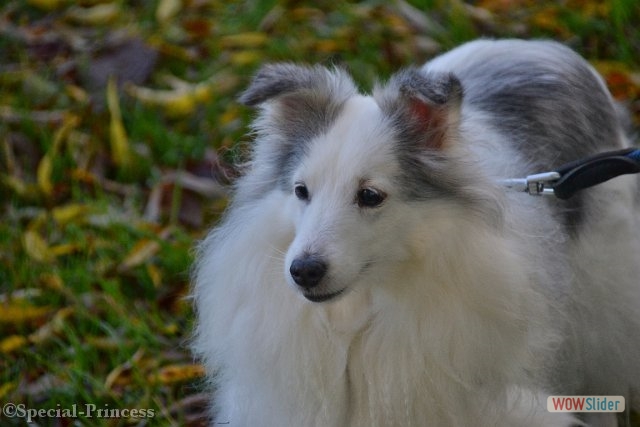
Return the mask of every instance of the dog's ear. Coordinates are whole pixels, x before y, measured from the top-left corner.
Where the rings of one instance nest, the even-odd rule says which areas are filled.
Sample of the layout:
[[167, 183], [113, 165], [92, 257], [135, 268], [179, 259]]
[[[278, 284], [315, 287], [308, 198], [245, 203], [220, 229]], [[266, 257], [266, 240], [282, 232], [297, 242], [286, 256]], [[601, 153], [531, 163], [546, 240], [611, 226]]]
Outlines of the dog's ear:
[[293, 94], [303, 98], [310, 96], [315, 98], [342, 97], [351, 96], [356, 90], [355, 86], [346, 72], [338, 68], [331, 70], [320, 65], [310, 66], [299, 65], [290, 63], [278, 63], [264, 65], [258, 72], [245, 92], [240, 96], [239, 101], [247, 106], [256, 106], [267, 101], [280, 100], [284, 98], [291, 99]]
[[288, 63], [264, 65], [258, 72], [247, 90], [238, 99], [247, 106], [260, 106], [261, 114], [256, 126], [257, 130], [263, 129], [266, 134], [281, 134], [288, 143], [298, 142], [307, 140], [324, 130], [335, 118], [344, 102], [358, 92], [348, 73], [340, 68], [330, 69], [319, 65], [313, 66], [305, 66]]
[[407, 139], [427, 149], [442, 150], [455, 138], [462, 97], [462, 87], [457, 77], [449, 73], [428, 73], [416, 68], [410, 68], [399, 72], [392, 76], [386, 86], [382, 87], [378, 86], [374, 91], [374, 96], [381, 108], [403, 135]]

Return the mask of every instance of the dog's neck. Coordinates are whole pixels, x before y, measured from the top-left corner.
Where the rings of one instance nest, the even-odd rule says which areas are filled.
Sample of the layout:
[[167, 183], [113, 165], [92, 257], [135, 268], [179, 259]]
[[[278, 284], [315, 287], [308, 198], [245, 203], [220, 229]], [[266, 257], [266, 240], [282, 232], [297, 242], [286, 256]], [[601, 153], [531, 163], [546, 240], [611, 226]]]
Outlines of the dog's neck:
[[317, 307], [319, 316], [324, 326], [331, 331], [331, 335], [335, 336], [338, 340], [344, 340], [348, 342], [368, 324], [372, 315], [372, 302], [370, 290], [358, 289], [349, 293], [336, 301], [323, 304]]

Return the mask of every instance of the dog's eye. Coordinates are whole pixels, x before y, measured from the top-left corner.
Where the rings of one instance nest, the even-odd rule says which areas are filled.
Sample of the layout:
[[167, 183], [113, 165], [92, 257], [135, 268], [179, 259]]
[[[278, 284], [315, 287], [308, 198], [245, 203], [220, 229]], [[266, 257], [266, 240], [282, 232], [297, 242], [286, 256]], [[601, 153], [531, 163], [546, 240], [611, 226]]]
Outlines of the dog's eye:
[[296, 183], [294, 186], [294, 193], [298, 199], [305, 201], [309, 200], [309, 193], [307, 188], [305, 184], [303, 183]]
[[370, 208], [379, 206], [384, 200], [386, 196], [384, 193], [378, 190], [370, 188], [361, 188], [357, 193], [357, 202], [360, 207], [368, 207]]

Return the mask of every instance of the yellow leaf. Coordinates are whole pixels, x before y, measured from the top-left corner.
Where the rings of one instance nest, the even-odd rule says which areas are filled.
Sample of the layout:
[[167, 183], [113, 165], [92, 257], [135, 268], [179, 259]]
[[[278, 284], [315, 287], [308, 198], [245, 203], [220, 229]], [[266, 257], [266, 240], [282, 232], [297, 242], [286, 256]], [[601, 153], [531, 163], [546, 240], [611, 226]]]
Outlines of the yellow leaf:
[[192, 90], [187, 90], [183, 89], [177, 90], [155, 90], [143, 87], [129, 86], [128, 90], [131, 95], [147, 105], [158, 106], [164, 109], [166, 113], [172, 116], [183, 116], [191, 114], [197, 107], [196, 97], [197, 93]]
[[37, 231], [31, 229], [24, 231], [23, 238], [23, 245], [26, 253], [35, 260], [41, 262], [49, 262], [53, 260], [54, 256], [44, 238], [39, 235]]
[[265, 45], [268, 41], [268, 37], [266, 33], [260, 32], [245, 32], [226, 36], [221, 39], [221, 45], [226, 48], [259, 48]]
[[51, 180], [51, 176], [53, 169], [53, 162], [57, 155], [64, 141], [68, 136], [72, 129], [76, 127], [79, 123], [79, 118], [74, 115], [67, 115], [64, 119], [62, 125], [55, 134], [52, 145], [47, 153], [43, 157], [40, 162], [37, 169], [37, 181], [41, 191], [47, 196], [51, 196], [53, 189], [53, 185]]
[[205, 370], [203, 366], [199, 364], [177, 364], [175, 365], [169, 365], [162, 368], [155, 374], [150, 374], [148, 378], [152, 383], [171, 384], [188, 381], [193, 379], [202, 378], [205, 374]]
[[89, 336], [85, 338], [84, 337], [84, 341], [93, 348], [100, 350], [105, 350], [114, 351], [122, 348], [125, 343], [122, 339], [118, 338], [111, 337], [97, 336]]
[[41, 190], [46, 196], [51, 195], [53, 189], [53, 185], [51, 181], [51, 177], [53, 168], [53, 156], [48, 153], [40, 160], [37, 171], [37, 180]]
[[45, 273], [40, 276], [40, 281], [49, 289], [57, 291], [61, 291], [65, 288], [62, 280], [58, 274], [52, 273]]
[[163, 333], [167, 335], [174, 335], [179, 334], [180, 330], [179, 326], [175, 323], [170, 323], [166, 325], [165, 325], [163, 329]]
[[52, 11], [60, 8], [66, 4], [68, 0], [27, 0], [27, 3], [42, 10], [48, 11]]
[[10, 392], [16, 388], [16, 383], [14, 382], [9, 382], [2, 385], [0, 385], [0, 401], [4, 401], [6, 397]]
[[144, 350], [140, 348], [133, 354], [131, 358], [122, 364], [115, 367], [106, 377], [104, 386], [107, 390], [111, 389], [115, 385], [125, 385], [131, 382], [131, 369], [140, 362], [144, 354]]
[[123, 124], [119, 102], [117, 83], [113, 77], [109, 79], [107, 87], [107, 102], [110, 115], [110, 143], [114, 162], [119, 166], [125, 168], [131, 164], [131, 152], [126, 132]]
[[50, 313], [51, 309], [48, 307], [41, 307], [26, 305], [2, 305], [0, 308], [0, 323], [7, 323], [12, 324], [25, 323], [42, 319]]
[[160, 0], [157, 7], [156, 12], [156, 17], [157, 21], [164, 24], [169, 21], [179, 13], [182, 7], [182, 0]]
[[194, 86], [193, 91], [193, 96], [196, 101], [202, 103], [210, 101], [212, 93], [212, 88], [210, 84], [206, 83], [201, 83]]
[[12, 335], [0, 341], [0, 352], [5, 353], [10, 353], [15, 351], [24, 346], [28, 343], [28, 339], [26, 337], [18, 335]]
[[118, 271], [122, 272], [138, 266], [146, 262], [160, 250], [160, 244], [156, 240], [144, 239], [137, 242], [122, 262], [118, 268]]
[[24, 181], [17, 177], [7, 175], [3, 175], [0, 179], [2, 179], [2, 182], [14, 192], [18, 195], [23, 196], [27, 193], [28, 189], [27, 185]]
[[55, 257], [66, 255], [70, 254], [80, 249], [80, 245], [75, 243], [71, 243], [67, 244], [61, 244], [49, 247], [50, 253]]
[[68, 18], [79, 23], [89, 25], [97, 25], [110, 23], [116, 18], [117, 18], [120, 12], [120, 7], [118, 3], [106, 3], [102, 4], [99, 4], [89, 7], [74, 6], [69, 9], [66, 14]]
[[233, 65], [240, 66], [251, 65], [255, 63], [259, 62], [263, 59], [263, 55], [260, 52], [251, 50], [245, 50], [247, 51], [242, 51], [231, 54], [230, 61]]
[[85, 215], [89, 212], [89, 208], [87, 205], [74, 203], [61, 206], [57, 207], [52, 210], [52, 215], [54, 219], [58, 224], [63, 225], [67, 224]]
[[155, 265], [150, 263], [146, 265], [147, 269], [147, 272], [154, 286], [154, 287], [159, 288], [162, 283], [162, 273], [158, 267]]
[[84, 104], [89, 101], [89, 95], [86, 90], [78, 86], [71, 84], [66, 86], [65, 87], [65, 93], [75, 101], [79, 103]]

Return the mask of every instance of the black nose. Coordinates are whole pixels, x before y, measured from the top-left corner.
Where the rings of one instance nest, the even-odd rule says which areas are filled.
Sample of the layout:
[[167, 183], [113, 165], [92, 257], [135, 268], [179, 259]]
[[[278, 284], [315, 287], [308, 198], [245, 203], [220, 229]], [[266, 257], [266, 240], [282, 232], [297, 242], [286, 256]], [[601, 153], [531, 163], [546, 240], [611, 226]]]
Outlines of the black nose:
[[292, 261], [289, 271], [295, 283], [304, 288], [308, 289], [317, 286], [325, 275], [328, 268], [326, 262], [320, 257], [311, 255], [307, 255], [300, 258], [297, 258]]

